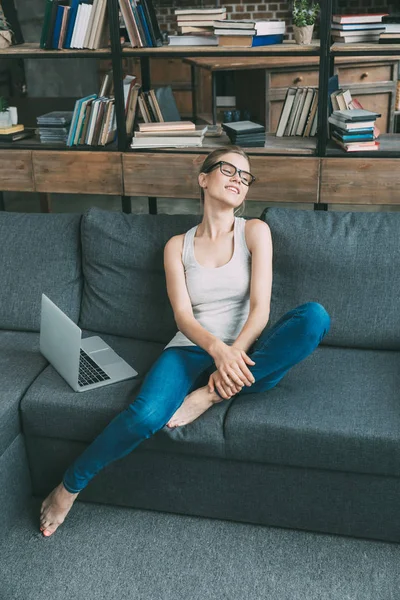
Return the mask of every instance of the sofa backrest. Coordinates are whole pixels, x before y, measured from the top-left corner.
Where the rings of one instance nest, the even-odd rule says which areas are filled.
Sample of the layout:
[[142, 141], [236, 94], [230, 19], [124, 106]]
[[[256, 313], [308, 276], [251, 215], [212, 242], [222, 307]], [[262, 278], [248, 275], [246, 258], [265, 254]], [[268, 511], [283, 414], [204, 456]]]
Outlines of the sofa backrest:
[[270, 322], [274, 323], [288, 310], [308, 301], [320, 302], [331, 316], [331, 328], [322, 343], [333, 346], [394, 350], [400, 347], [400, 214], [392, 212], [365, 213], [359, 212], [315, 211], [279, 208], [268, 208], [261, 217], [269, 224], [273, 240], [274, 256], [273, 262], [274, 270]]
[[151, 341], [166, 343], [172, 338], [176, 331], [176, 325], [167, 294], [163, 258], [164, 246], [172, 236], [184, 233], [202, 220], [200, 215], [134, 215], [91, 208], [84, 214], [82, 221], [82, 239], [84, 284], [80, 322], [81, 327], [90, 330]]
[[41, 293], [45, 293], [71, 318], [77, 323], [79, 317], [82, 287], [81, 255], [80, 246], [80, 215], [66, 214], [32, 214], [0, 212], [0, 236], [2, 257], [0, 263], [0, 329], [39, 331], [40, 327]]

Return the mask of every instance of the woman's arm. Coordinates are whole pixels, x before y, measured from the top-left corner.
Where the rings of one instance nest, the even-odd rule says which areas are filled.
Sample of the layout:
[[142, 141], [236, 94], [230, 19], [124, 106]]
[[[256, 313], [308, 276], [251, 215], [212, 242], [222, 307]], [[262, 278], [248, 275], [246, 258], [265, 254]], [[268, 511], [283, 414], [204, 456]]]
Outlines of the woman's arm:
[[247, 245], [252, 255], [252, 264], [250, 294], [250, 305], [249, 316], [240, 333], [232, 346], [247, 351], [262, 332], [266, 326], [269, 320], [272, 284], [272, 261], [273, 253], [271, 233], [268, 225], [264, 222], [258, 219], [253, 219], [246, 222], [246, 227], [245, 232]]
[[220, 341], [218, 338], [210, 333], [198, 323], [193, 314], [190, 298], [187, 289], [182, 258], [182, 252], [184, 235], [178, 235], [171, 238], [164, 247], [164, 267], [166, 276], [167, 292], [173, 310], [175, 321], [179, 330], [191, 341], [202, 348], [212, 356], [212, 347]]

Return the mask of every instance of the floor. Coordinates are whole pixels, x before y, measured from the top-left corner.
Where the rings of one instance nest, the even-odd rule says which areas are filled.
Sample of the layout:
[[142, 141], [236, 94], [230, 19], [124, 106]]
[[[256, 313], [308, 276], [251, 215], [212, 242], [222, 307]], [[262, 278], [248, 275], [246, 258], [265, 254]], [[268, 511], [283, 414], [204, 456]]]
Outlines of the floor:
[[44, 539], [38, 531], [39, 499], [33, 499], [29, 510], [22, 515], [0, 547], [0, 600], [170, 600], [397, 600], [399, 596], [400, 572], [400, 545], [387, 543], [208, 519], [77, 502], [65, 522], [51, 538]]

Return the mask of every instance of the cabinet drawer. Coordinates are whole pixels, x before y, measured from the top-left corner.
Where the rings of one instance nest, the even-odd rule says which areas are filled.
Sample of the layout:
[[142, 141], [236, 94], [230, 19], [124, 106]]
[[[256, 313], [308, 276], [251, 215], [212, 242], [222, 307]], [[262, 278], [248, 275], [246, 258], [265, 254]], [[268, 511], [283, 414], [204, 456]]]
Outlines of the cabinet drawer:
[[392, 80], [392, 73], [393, 65], [389, 64], [383, 65], [369, 65], [349, 67], [339, 67], [338, 69], [339, 81], [341, 86], [348, 84], [355, 83], [384, 82]]
[[270, 87], [275, 88], [285, 88], [295, 86], [318, 86], [319, 80], [319, 71], [314, 69], [315, 70], [307, 70], [303, 71], [301, 70], [285, 71], [273, 72], [270, 76]]

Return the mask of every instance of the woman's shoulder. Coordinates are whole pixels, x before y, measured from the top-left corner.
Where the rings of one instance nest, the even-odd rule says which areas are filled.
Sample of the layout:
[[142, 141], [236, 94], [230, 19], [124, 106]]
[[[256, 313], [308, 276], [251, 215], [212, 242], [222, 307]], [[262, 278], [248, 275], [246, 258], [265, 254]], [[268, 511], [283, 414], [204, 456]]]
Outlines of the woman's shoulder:
[[245, 220], [245, 233], [246, 243], [251, 253], [252, 252], [256, 244], [260, 242], [263, 238], [270, 238], [271, 234], [270, 229], [267, 223], [258, 218], [251, 219]]

